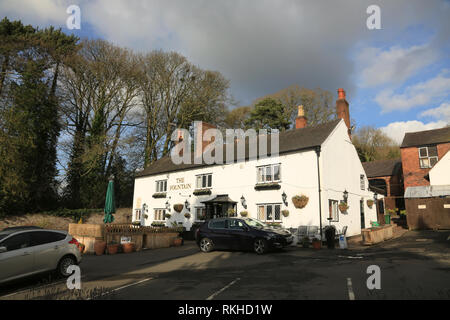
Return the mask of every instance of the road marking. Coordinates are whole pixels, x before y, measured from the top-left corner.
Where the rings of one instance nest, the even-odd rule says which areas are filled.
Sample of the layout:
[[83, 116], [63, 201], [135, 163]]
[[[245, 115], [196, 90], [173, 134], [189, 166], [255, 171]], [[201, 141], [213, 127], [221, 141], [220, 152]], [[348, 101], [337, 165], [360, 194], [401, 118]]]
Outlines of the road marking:
[[352, 281], [351, 278], [347, 278], [347, 283], [349, 298], [349, 300], [355, 300], [355, 295], [353, 291], [352, 285]]
[[[137, 282], [131, 283], [115, 289], [109, 291], [109, 292], [103, 293], [100, 295], [93, 298], [95, 298], [104, 296], [113, 293], [111, 292], [116, 292], [126, 288], [140, 284], [147, 281], [149, 281], [155, 279], [151, 277], [149, 278], [148, 278], [141, 280]], [[89, 300], [91, 300], [91, 298], [86, 299]]]
[[[40, 286], [34, 287], [30, 287], [2, 296], [0, 296], [0, 299], [11, 297], [18, 294], [24, 293], [28, 291], [33, 291], [40, 290], [44, 288], [59, 285], [67, 282], [67, 279], [63, 279], [63, 280], [55, 282], [44, 284]], [[86, 276], [81, 276], [81, 280], [82, 279]]]
[[226, 286], [221, 289], [210, 296], [205, 300], [213, 300], [214, 298], [215, 297], [222, 292], [233, 285], [235, 283], [241, 279], [239, 278], [237, 278]]

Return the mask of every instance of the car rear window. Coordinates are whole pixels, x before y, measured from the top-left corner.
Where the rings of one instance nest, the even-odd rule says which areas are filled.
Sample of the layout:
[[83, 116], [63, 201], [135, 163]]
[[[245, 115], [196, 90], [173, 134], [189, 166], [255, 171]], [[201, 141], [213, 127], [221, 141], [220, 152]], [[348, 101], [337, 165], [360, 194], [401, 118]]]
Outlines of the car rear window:
[[225, 229], [226, 227], [226, 220], [214, 220], [209, 222], [208, 227], [211, 229]]

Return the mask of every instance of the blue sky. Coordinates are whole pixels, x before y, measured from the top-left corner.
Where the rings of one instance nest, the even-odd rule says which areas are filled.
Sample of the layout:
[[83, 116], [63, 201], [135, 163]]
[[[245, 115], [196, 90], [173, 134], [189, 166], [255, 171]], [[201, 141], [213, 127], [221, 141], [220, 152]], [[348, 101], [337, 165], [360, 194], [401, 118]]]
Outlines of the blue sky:
[[[275, 92], [293, 84], [311, 88], [320, 87], [331, 91], [336, 97], [338, 88], [343, 87], [347, 92], [351, 115], [358, 127], [369, 125], [381, 128], [397, 141], [401, 141], [405, 132], [417, 131], [438, 128], [450, 123], [450, 40], [450, 1], [399, 0], [395, 1], [349, 0], [320, 1], [282, 0], [146, 0], [123, 1], [119, 0], [18, 0], [12, 1], [0, 0], [0, 15], [13, 19], [21, 19], [24, 23], [42, 27], [53, 25], [81, 37], [102, 38], [140, 52], [147, 52], [154, 49], [176, 50], [201, 67], [220, 71], [231, 83], [231, 93], [241, 106], [248, 104], [258, 97]], [[81, 30], [69, 31], [66, 26], [67, 15], [66, 8], [73, 3], [81, 8]], [[381, 30], [368, 30], [366, 8], [371, 5], [378, 5], [381, 10]]]

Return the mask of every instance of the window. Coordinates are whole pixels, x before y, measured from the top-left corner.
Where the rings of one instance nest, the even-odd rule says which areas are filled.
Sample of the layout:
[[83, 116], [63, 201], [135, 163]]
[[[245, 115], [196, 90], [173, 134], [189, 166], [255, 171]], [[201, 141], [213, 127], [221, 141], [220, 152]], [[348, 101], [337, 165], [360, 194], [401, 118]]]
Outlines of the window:
[[211, 188], [212, 186], [212, 175], [210, 172], [209, 174], [205, 174], [199, 175], [196, 176], [196, 187], [197, 189], [206, 188]]
[[159, 180], [161, 181], [156, 181], [156, 191], [157, 193], [162, 192], [166, 192], [167, 190], [167, 180]]
[[56, 242], [66, 239], [66, 235], [61, 233], [56, 232], [44, 231], [36, 231], [31, 233], [30, 232], [31, 236], [32, 245], [41, 245], [49, 243]]
[[165, 209], [155, 209], [154, 212], [154, 221], [164, 221], [165, 219]]
[[258, 220], [271, 222], [280, 221], [281, 221], [281, 204], [260, 204], [262, 205], [258, 205]]
[[135, 212], [135, 220], [140, 220], [141, 218], [141, 209], [136, 209]]
[[277, 182], [281, 180], [280, 169], [280, 164], [271, 164], [273, 165], [262, 166], [257, 168], [257, 183], [264, 183]]
[[225, 229], [226, 227], [226, 221], [225, 219], [221, 219], [219, 220], [214, 220], [210, 221], [208, 227], [211, 229]]
[[419, 160], [420, 168], [432, 168], [438, 161], [437, 147], [435, 146], [429, 146], [427, 147], [423, 147], [419, 148]]
[[7, 247], [7, 251], [10, 251], [22, 249], [29, 247], [30, 247], [31, 241], [29, 232], [25, 232], [27, 233], [23, 233], [16, 235], [15, 235], [5, 240], [1, 243], [1, 246]]
[[205, 220], [206, 211], [205, 207], [196, 207], [195, 210], [195, 220], [197, 221], [201, 221]]
[[338, 205], [338, 201], [336, 200], [329, 200], [329, 219], [330, 217], [332, 222], [333, 221], [338, 222], [339, 220]]
[[361, 190], [365, 190], [365, 175], [360, 175], [360, 186]]
[[239, 230], [243, 230], [245, 229], [245, 225], [244, 224], [241, 220], [235, 219], [229, 219], [228, 221], [228, 225], [229, 229]]

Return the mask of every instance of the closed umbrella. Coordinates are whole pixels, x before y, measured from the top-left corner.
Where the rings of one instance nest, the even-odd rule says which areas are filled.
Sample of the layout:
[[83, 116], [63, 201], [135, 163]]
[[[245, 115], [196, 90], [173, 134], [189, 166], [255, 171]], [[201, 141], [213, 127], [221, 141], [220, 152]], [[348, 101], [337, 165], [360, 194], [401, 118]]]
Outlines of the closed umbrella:
[[104, 212], [105, 214], [104, 219], [104, 223], [111, 223], [115, 220], [112, 214], [115, 213], [115, 209], [114, 188], [114, 176], [111, 176], [109, 181], [106, 195]]

